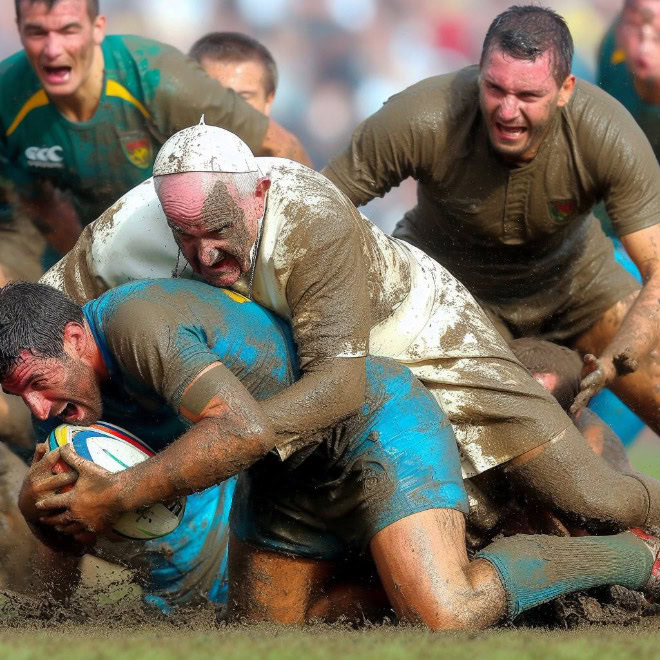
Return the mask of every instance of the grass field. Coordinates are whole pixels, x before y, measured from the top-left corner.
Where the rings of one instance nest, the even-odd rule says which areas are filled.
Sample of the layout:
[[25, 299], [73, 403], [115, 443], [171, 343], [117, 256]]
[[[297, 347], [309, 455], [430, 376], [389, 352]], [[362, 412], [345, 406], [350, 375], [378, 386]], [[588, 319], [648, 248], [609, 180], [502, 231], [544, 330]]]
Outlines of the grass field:
[[660, 622], [650, 619], [638, 625], [626, 627], [593, 628], [569, 631], [497, 630], [478, 634], [430, 633], [422, 630], [398, 628], [380, 628], [363, 631], [341, 630], [312, 626], [301, 629], [282, 629], [267, 627], [232, 628], [197, 632], [162, 627], [142, 629], [108, 630], [101, 628], [62, 627], [55, 630], [39, 631], [8, 631], [0, 634], [0, 657], [9, 660], [47, 659], [52, 660], [87, 660], [94, 659], [123, 660], [138, 658], [142, 660], [165, 660], [179, 658], [220, 658], [227, 659], [268, 658], [285, 660], [356, 658], [377, 658], [381, 660], [412, 658], [487, 658], [491, 659], [574, 658], [600, 660], [619, 658], [654, 658], [660, 655], [658, 648]]
[[[151, 660], [224, 658], [228, 660], [260, 658], [290, 660], [354, 658], [377, 658], [381, 660], [412, 658], [430, 658], [547, 659], [578, 658], [582, 660], [600, 660], [624, 658], [660, 658], [660, 617], [652, 617], [630, 626], [590, 627], [567, 631], [560, 630], [498, 629], [475, 634], [435, 634], [419, 629], [389, 626], [357, 631], [349, 629], [316, 625], [293, 629], [270, 626], [217, 627], [209, 614], [179, 627], [165, 623], [152, 624], [108, 625], [49, 624], [47, 628], [15, 628], [16, 621], [6, 621], [13, 628], [0, 628], [0, 660], [96, 660], [126, 660], [130, 659]], [[630, 451], [631, 461], [636, 469], [660, 478], [660, 440], [648, 433]], [[106, 601], [103, 608], [112, 611], [113, 603]]]

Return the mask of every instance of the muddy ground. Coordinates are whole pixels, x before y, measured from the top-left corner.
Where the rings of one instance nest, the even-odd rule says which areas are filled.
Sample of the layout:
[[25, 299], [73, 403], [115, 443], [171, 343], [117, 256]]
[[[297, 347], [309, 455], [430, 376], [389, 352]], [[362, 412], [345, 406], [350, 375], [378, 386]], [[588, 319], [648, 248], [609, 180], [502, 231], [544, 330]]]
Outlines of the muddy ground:
[[[601, 660], [608, 658], [660, 658], [660, 608], [649, 605], [636, 594], [617, 588], [572, 596], [536, 610], [516, 627], [505, 626], [480, 633], [433, 633], [417, 628], [390, 624], [368, 625], [359, 629], [346, 625], [330, 626], [319, 624], [290, 628], [267, 625], [228, 625], [222, 621], [222, 613], [209, 609], [190, 611], [168, 619], [142, 609], [139, 588], [128, 583], [126, 574], [94, 560], [89, 580], [71, 606], [64, 608], [28, 598], [18, 599], [10, 594], [0, 594], [0, 660], [30, 659], [73, 660], [93, 658], [119, 660], [131, 658], [166, 660], [170, 658], [316, 658], [429, 658], [433, 657], [468, 658], [573, 658]], [[636, 468], [660, 477], [660, 440], [648, 432], [629, 454]]]

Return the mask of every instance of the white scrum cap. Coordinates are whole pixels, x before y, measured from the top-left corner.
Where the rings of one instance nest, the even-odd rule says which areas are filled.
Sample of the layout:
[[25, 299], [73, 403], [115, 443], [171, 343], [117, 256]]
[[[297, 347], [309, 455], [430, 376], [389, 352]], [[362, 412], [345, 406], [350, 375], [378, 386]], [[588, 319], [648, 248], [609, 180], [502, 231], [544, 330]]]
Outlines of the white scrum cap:
[[177, 132], [166, 141], [158, 152], [153, 169], [153, 176], [190, 172], [207, 172], [236, 173], [259, 172], [256, 160], [249, 148], [239, 137], [229, 131], [218, 127], [205, 124], [203, 115], [199, 124]]

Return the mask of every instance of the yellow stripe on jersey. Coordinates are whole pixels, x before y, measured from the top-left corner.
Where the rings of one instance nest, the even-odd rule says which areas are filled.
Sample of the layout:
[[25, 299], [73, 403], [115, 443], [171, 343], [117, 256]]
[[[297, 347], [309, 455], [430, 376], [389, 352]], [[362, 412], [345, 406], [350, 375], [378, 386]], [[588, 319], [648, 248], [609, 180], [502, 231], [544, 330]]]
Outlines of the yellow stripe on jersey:
[[220, 290], [233, 300], [239, 303], [251, 302], [250, 299], [234, 291], [227, 289], [220, 288]]
[[6, 132], [6, 136], [10, 136], [29, 112], [39, 107], [49, 104], [49, 100], [44, 90], [42, 88], [32, 96], [22, 107], [9, 127]]
[[149, 112], [141, 102], [137, 99], [124, 87], [119, 83], [113, 80], [108, 80], [106, 84], [106, 91], [105, 89], [106, 96], [111, 96], [118, 97], [130, 103], [136, 107], [146, 119], [151, 119], [151, 116]]
[[622, 48], [618, 48], [613, 51], [611, 56], [610, 63], [614, 65], [619, 64], [625, 61], [625, 53]]

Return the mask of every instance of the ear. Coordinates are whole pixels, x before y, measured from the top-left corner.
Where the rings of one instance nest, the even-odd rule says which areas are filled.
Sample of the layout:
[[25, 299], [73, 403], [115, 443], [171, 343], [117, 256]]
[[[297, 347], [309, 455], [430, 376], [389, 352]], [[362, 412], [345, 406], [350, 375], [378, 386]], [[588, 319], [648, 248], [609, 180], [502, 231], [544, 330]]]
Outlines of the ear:
[[562, 107], [567, 104], [571, 96], [575, 86], [575, 75], [570, 74], [564, 81], [559, 91], [558, 107]]
[[105, 37], [106, 27], [106, 16], [101, 14], [96, 16], [93, 22], [93, 40], [96, 45], [100, 45]]
[[534, 379], [542, 385], [548, 392], [553, 393], [558, 383], [558, 376], [553, 373], [534, 373], [533, 375]]
[[264, 106], [264, 113], [266, 116], [270, 116], [270, 113], [271, 109], [274, 99], [274, 92], [271, 92], [271, 93], [267, 95]]
[[268, 177], [264, 177], [258, 181], [255, 193], [256, 198], [263, 198], [266, 194], [271, 185], [271, 181]]
[[80, 358], [85, 352], [87, 341], [87, 334], [83, 325], [72, 321], [67, 323], [64, 329], [64, 334], [63, 343], [65, 352], [71, 357]]

